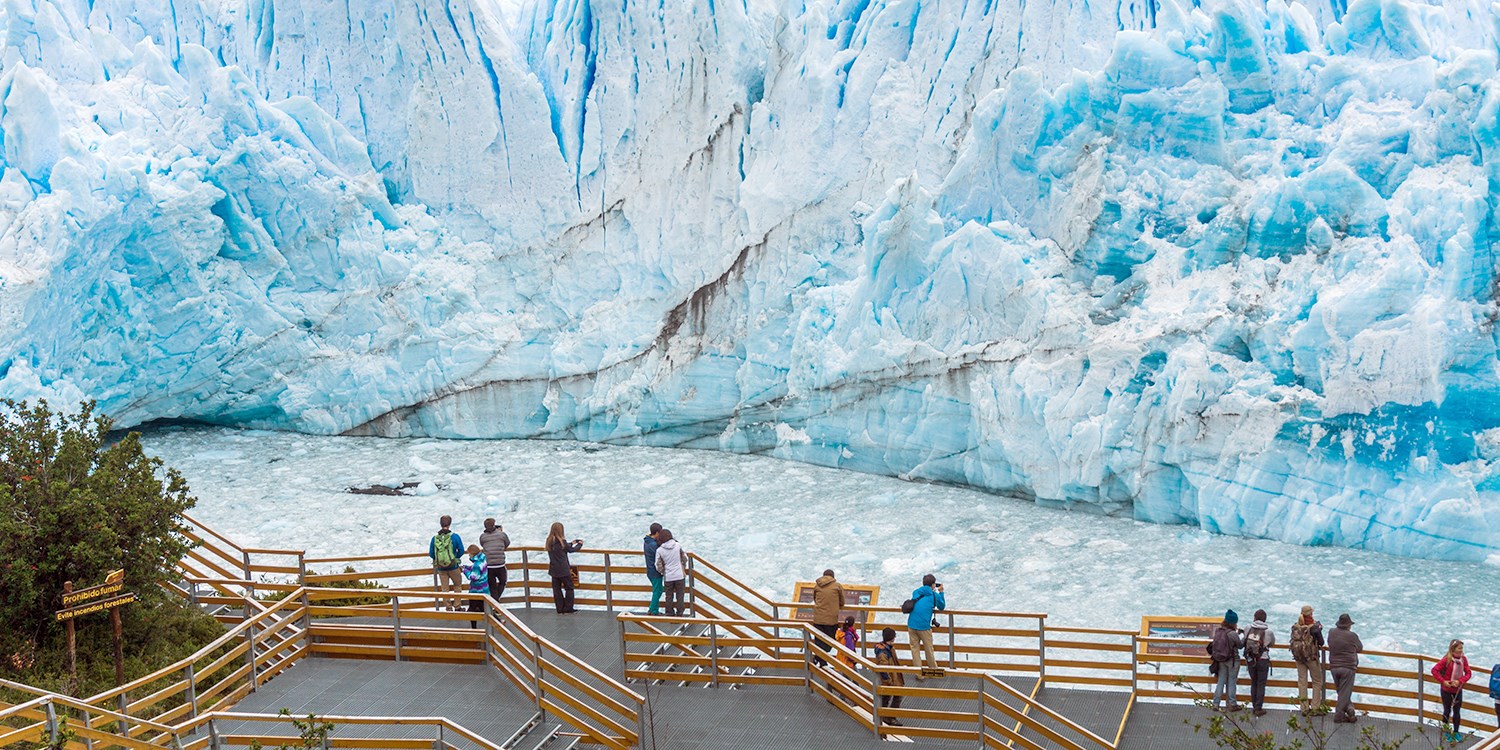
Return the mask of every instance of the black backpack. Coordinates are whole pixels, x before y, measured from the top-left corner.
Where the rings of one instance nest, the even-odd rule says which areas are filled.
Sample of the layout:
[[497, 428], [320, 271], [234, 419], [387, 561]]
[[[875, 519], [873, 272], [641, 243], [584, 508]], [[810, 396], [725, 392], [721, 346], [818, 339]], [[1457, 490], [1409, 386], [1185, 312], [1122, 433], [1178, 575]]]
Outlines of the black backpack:
[[901, 605], [901, 612], [904, 614], [911, 614], [914, 610], [917, 600], [918, 599], [912, 598], [904, 601]]
[[1214, 634], [1208, 647], [1208, 652], [1213, 662], [1228, 662], [1233, 660], [1236, 651], [1233, 641], [1234, 630], [1221, 627]]

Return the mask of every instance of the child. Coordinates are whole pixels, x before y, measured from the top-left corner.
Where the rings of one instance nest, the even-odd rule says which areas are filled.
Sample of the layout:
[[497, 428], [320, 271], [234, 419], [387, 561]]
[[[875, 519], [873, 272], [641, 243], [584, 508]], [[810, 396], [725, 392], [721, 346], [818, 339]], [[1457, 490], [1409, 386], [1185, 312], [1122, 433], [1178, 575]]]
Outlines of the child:
[[[853, 616], [847, 616], [835, 634], [835, 639], [842, 645], [851, 652], [855, 651], [859, 638], [855, 625]], [[855, 661], [849, 656], [841, 654], [841, 660], [851, 667], [855, 667]]]
[[[471, 595], [478, 595], [470, 598], [468, 612], [484, 612], [484, 599], [489, 593], [489, 587], [486, 556], [478, 545], [470, 544], [466, 551], [470, 558], [470, 564], [462, 567], [469, 584], [469, 591]], [[471, 629], [477, 629], [477, 622], [471, 621], [470, 625]]]
[[[886, 627], [881, 632], [882, 639], [873, 649], [874, 659], [877, 664], [891, 666], [901, 666], [894, 649], [896, 634], [894, 628]], [[899, 672], [879, 672], [880, 685], [886, 687], [904, 687], [904, 676]], [[902, 701], [902, 695], [881, 695], [881, 707], [899, 709]], [[901, 727], [903, 723], [893, 717], [884, 717], [881, 722]]]

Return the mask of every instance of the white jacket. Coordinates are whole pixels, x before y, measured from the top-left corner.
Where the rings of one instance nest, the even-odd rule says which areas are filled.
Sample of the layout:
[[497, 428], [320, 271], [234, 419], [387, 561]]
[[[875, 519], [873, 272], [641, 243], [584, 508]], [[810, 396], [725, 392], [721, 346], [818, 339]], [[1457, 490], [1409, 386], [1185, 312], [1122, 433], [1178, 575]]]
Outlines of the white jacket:
[[672, 539], [658, 547], [656, 554], [657, 561], [661, 564], [660, 568], [663, 572], [663, 581], [677, 581], [685, 579], [685, 555], [676, 539]]

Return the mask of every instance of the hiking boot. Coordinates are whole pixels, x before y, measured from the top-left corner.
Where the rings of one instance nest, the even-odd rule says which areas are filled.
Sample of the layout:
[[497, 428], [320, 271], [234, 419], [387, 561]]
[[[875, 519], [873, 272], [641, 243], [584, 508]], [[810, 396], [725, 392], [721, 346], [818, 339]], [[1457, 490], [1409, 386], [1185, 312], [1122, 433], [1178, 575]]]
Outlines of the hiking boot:
[[887, 718], [883, 719], [883, 723], [894, 726], [904, 726], [904, 724], [895, 718]]
[[1258, 717], [1263, 716], [1267, 714], [1266, 710], [1262, 708], [1255, 708], [1253, 711], [1253, 715]]
[[1243, 706], [1239, 704], [1229, 704], [1226, 708], [1226, 712], [1237, 712], [1243, 710]]

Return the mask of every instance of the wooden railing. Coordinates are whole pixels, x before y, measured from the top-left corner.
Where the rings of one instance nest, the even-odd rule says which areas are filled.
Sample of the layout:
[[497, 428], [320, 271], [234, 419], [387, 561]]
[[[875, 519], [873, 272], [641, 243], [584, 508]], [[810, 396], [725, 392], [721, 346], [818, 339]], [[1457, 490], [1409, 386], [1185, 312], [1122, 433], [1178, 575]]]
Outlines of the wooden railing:
[[[1128, 693], [1114, 746], [1138, 699], [1186, 702], [1212, 690], [1203, 642], [1145, 637], [1128, 630], [1050, 626], [1045, 614], [949, 610], [937, 612], [933, 634], [939, 661], [947, 669], [1031, 681], [1030, 699], [1046, 684]], [[312, 625], [314, 653], [468, 661], [487, 659], [506, 672], [501, 652], [477, 658], [472, 635], [438, 635], [400, 626], [401, 616], [410, 609], [445, 619], [431, 609], [433, 570], [425, 553], [311, 558], [289, 551], [240, 549], [223, 537], [206, 530], [198, 536], [212, 542], [220, 552], [202, 552], [197, 571], [209, 563], [226, 570], [234, 554], [242, 559], [228, 580], [207, 575], [196, 578], [194, 588], [212, 588], [223, 605], [239, 604], [240, 617], [252, 616], [259, 608], [244, 604], [243, 597], [310, 586], [370, 580], [405, 587], [394, 592], [408, 599], [378, 614], [393, 623], [362, 643], [347, 628], [339, 638], [331, 636], [341, 626], [327, 621]], [[712, 637], [757, 643], [757, 674], [785, 670], [803, 652], [786, 628], [797, 628], [794, 616], [808, 605], [771, 599], [702, 557], [689, 553], [688, 610], [697, 618], [717, 621]], [[1434, 658], [1396, 652], [1365, 652], [1355, 690], [1355, 708], [1377, 715], [1435, 722], [1441, 717], [1437, 687], [1427, 674]], [[612, 611], [643, 609], [650, 591], [641, 550], [584, 550], [569, 556], [582, 573], [575, 605]], [[551, 606], [551, 594], [545, 552], [539, 547], [515, 546], [508, 551], [509, 585], [499, 604], [506, 606]], [[641, 618], [636, 635], [666, 646], [661, 655], [695, 663], [688, 652], [699, 643], [664, 627], [672, 618]], [[861, 629], [861, 658], [866, 659], [883, 626], [905, 633], [906, 616], [894, 607], [858, 607], [866, 613]], [[1279, 647], [1266, 701], [1278, 705], [1295, 704], [1295, 668]], [[298, 554], [298, 567], [257, 563], [257, 555]], [[1487, 733], [1496, 727], [1487, 712], [1470, 711], [1469, 726]], [[1476, 681], [1465, 688], [1476, 698], [1483, 698], [1489, 670], [1475, 667]], [[1182, 654], [1154, 654], [1151, 646], [1196, 644]], [[708, 666], [694, 680], [726, 679], [723, 670]], [[532, 676], [512, 663], [507, 673], [517, 685]], [[597, 726], [589, 731], [621, 738], [627, 733]], [[1238, 690], [1248, 694], [1249, 675], [1242, 670]], [[333, 618], [330, 610], [318, 610], [310, 617]], [[349, 589], [338, 589], [327, 597], [351, 596]], [[661, 622], [653, 631], [644, 629], [648, 622]], [[630, 717], [622, 712], [613, 718], [619, 723]], [[994, 720], [977, 717], [976, 725]]]
[[[482, 750], [502, 750], [502, 745], [493, 743], [444, 717], [413, 717], [321, 715], [316, 717], [316, 722], [332, 724], [323, 748], [380, 748], [384, 750], [460, 750], [460, 746], [449, 740], [462, 740], [469, 744], [464, 747]], [[178, 726], [179, 731], [193, 733], [194, 738], [181, 744], [181, 750], [216, 750], [223, 747], [260, 745], [270, 747], [298, 744], [299, 738], [287, 732], [248, 732], [228, 733], [222, 730], [224, 724], [239, 725], [260, 723], [288, 727], [299, 718], [295, 716], [215, 711]], [[424, 725], [432, 730], [432, 739], [411, 737], [405, 728]], [[376, 736], [367, 731], [356, 737], [339, 737], [339, 730], [352, 727], [371, 729]], [[379, 733], [382, 728], [396, 730], [385, 734]]]

